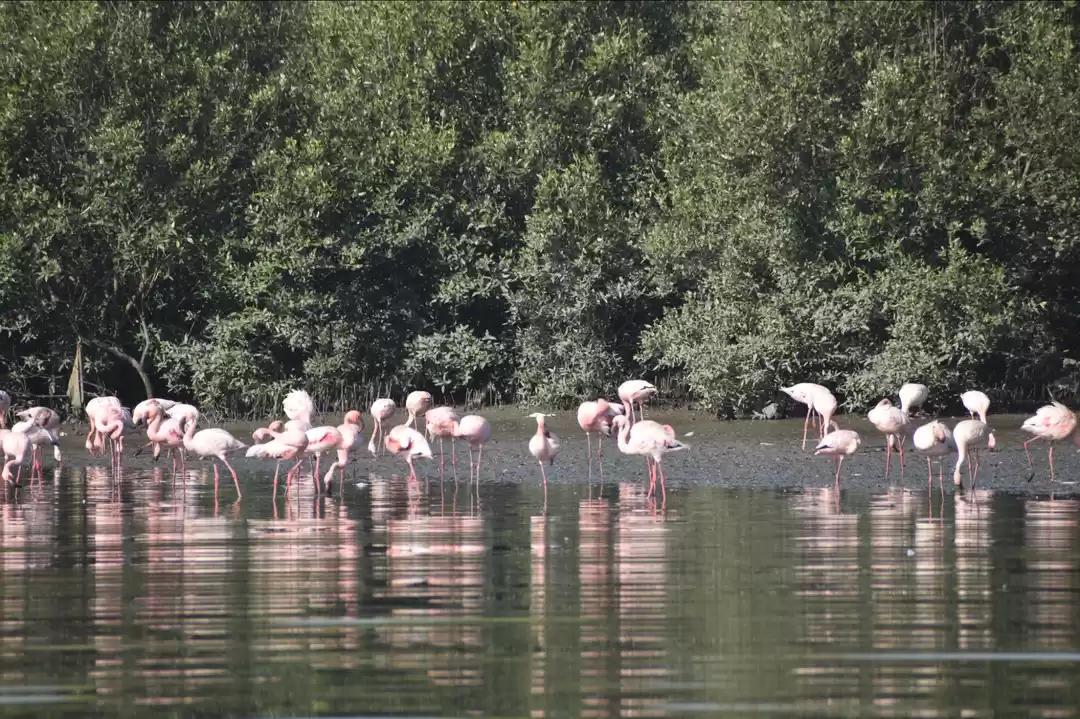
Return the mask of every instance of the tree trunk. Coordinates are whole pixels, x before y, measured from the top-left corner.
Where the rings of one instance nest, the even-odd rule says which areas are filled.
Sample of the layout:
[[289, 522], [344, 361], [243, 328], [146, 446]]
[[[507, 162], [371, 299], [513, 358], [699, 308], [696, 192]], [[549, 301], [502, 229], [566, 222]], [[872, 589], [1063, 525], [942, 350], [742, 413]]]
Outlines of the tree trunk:
[[143, 383], [147, 399], [154, 397], [151, 380], [144, 367], [144, 363], [145, 357], [141, 360], [129, 355], [114, 345], [98, 340], [93, 340], [94, 344], [119, 359], [124, 361], [134, 368]]

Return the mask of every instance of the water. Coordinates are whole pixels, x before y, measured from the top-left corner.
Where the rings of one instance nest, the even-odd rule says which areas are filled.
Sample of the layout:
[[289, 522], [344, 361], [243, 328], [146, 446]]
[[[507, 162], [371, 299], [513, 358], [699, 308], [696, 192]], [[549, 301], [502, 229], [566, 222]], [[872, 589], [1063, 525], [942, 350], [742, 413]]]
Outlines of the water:
[[[643, 497], [644, 463], [608, 449], [602, 480], [595, 461], [590, 482], [583, 441], [563, 417], [554, 425], [565, 445], [546, 497], [524, 445], [535, 424], [502, 415], [486, 456], [478, 499], [473, 485], [425, 465], [419, 488], [408, 488], [399, 459], [362, 460], [341, 497], [315, 499], [308, 475], [291, 498], [269, 496], [273, 465], [237, 461], [245, 497], [238, 503], [230, 480], [223, 481], [215, 504], [208, 465], [196, 462], [174, 485], [170, 468], [129, 460], [119, 481], [71, 439], [64, 469], [47, 468], [41, 489], [23, 488], [0, 506], [0, 590], [4, 607], [0, 650], [0, 711], [13, 716], [61, 717], [105, 714], [183, 716], [830, 716], [1075, 716], [1080, 705], [1080, 499], [1070, 486], [1045, 482], [1046, 447], [1032, 445], [1037, 477], [1031, 483], [1017, 433], [1001, 429], [1002, 450], [985, 463], [986, 488], [957, 495], [946, 478], [946, 492], [926, 491], [924, 461], [885, 482], [880, 438], [869, 436], [837, 492], [829, 460], [807, 458], [798, 448], [802, 422], [719, 423], [681, 413], [669, 418], [693, 449], [669, 458], [667, 507]], [[1058, 479], [1078, 477], [1076, 453], [1057, 451]]]

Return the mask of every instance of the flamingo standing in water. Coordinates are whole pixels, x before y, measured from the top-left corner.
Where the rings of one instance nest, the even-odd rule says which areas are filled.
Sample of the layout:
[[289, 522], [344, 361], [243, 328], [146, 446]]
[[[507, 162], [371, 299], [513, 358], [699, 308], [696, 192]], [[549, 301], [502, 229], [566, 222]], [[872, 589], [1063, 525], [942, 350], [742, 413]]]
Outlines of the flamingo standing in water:
[[279, 420], [273, 422], [266, 428], [259, 428], [253, 434], [253, 438], [257, 443], [247, 448], [245, 456], [251, 458], [271, 458], [277, 460], [273, 486], [275, 499], [281, 462], [285, 460], [298, 459], [295, 465], [288, 470], [286, 478], [286, 494], [291, 484], [293, 474], [299, 470], [303, 453], [308, 443], [307, 433], [295, 427], [288, 427]]
[[546, 490], [547, 481], [544, 466], [545, 462], [552, 464], [560, 449], [559, 438], [546, 428], [545, 419], [550, 416], [542, 413], [534, 413], [528, 416], [537, 419], [537, 433], [529, 440], [528, 447], [530, 452], [537, 460], [541, 470], [543, 482]]
[[353, 410], [346, 413], [343, 419], [343, 423], [336, 428], [341, 437], [341, 441], [337, 449], [335, 461], [331, 464], [324, 478], [324, 482], [329, 490], [332, 484], [333, 473], [336, 469], [340, 471], [339, 493], [343, 493], [344, 475], [344, 467], [349, 463], [351, 456], [361, 448], [363, 425], [360, 411]]
[[1038, 439], [1044, 439], [1050, 442], [1049, 458], [1051, 482], [1055, 481], [1053, 454], [1054, 442], [1073, 436], [1075, 441], [1080, 445], [1080, 438], [1075, 434], [1077, 427], [1077, 420], [1076, 415], [1061, 403], [1055, 401], [1038, 409], [1036, 415], [1025, 420], [1021, 428], [1025, 431], [1036, 435], [1024, 443], [1024, 448], [1031, 468], [1031, 459], [1027, 447], [1029, 443]]
[[303, 455], [315, 457], [315, 465], [313, 475], [313, 480], [316, 490], [316, 494], [321, 494], [323, 488], [320, 479], [320, 472], [321, 456], [328, 451], [336, 451], [341, 447], [343, 438], [337, 427], [329, 426], [324, 426], [310, 429], [306, 433], [308, 443]]
[[[141, 418], [147, 422], [147, 436], [154, 448], [154, 462], [158, 460], [162, 446], [166, 447], [173, 463], [173, 473], [175, 477], [177, 466], [175, 450], [180, 450], [182, 466], [186, 472], [186, 457], [183, 451], [184, 445], [185, 421], [171, 417], [166, 418], [165, 408], [156, 401], [151, 401], [144, 407], [137, 407], [135, 411], [140, 411]], [[194, 421], [189, 426], [195, 426]]]
[[946, 425], [942, 422], [936, 420], [919, 427], [913, 434], [912, 442], [915, 448], [922, 454], [926, 456], [928, 469], [929, 486], [932, 490], [933, 483], [931, 458], [939, 458], [939, 488], [943, 492], [941, 461], [943, 457], [954, 452], [956, 448], [952, 433]]
[[490, 439], [492, 431], [490, 424], [486, 419], [478, 415], [466, 415], [453, 424], [453, 436], [464, 439], [468, 442], [470, 449], [470, 481], [473, 477], [473, 449], [478, 447], [479, 451], [475, 466], [475, 476], [478, 483], [479, 481], [483, 447]]
[[393, 400], [386, 398], [378, 399], [370, 406], [370, 412], [373, 418], [374, 426], [368, 447], [370, 454], [377, 456], [379, 451], [379, 436], [385, 437], [385, 431], [383, 428], [383, 423], [390, 419], [396, 410], [396, 405]]
[[110, 396], [108, 397], [97, 397], [88, 401], [85, 408], [89, 423], [89, 429], [85, 444], [86, 449], [91, 456], [95, 455], [98, 447], [101, 447], [101, 453], [104, 454], [104, 443], [99, 439], [97, 429], [106, 419], [105, 415], [109, 407], [121, 408], [121, 404], [118, 398]]
[[456, 467], [456, 441], [454, 433], [454, 425], [460, 421], [461, 417], [450, 407], [443, 406], [428, 410], [425, 415], [425, 423], [429, 437], [438, 437], [440, 441], [440, 474], [444, 469], [444, 438], [450, 438], [452, 443], [452, 465]]
[[[0, 449], [2, 449], [5, 461], [0, 477], [7, 482], [18, 485], [21, 475], [21, 468], [26, 456], [26, 452], [30, 445], [30, 439], [25, 433], [17, 432], [7, 429], [0, 429]], [[18, 472], [14, 477], [11, 471], [12, 466], [18, 466]]]
[[218, 495], [219, 479], [219, 473], [216, 459], [220, 460], [229, 470], [232, 475], [237, 492], [237, 499], [241, 499], [242, 495], [236, 472], [227, 460], [227, 456], [243, 449], [246, 445], [238, 440], [224, 429], [216, 428], [205, 429], [197, 432], [194, 423], [186, 428], [183, 443], [185, 449], [204, 459], [210, 457], [214, 468], [215, 501]]
[[107, 437], [110, 445], [112, 465], [118, 470], [122, 461], [124, 436], [134, 431], [135, 427], [131, 419], [131, 414], [129, 408], [112, 405], [108, 405], [97, 415], [97, 435], [95, 440], [101, 447], [102, 454], [104, 454], [104, 448], [103, 444]]
[[634, 403], [639, 406], [638, 420], [643, 419], [643, 408], [645, 400], [658, 392], [657, 388], [650, 383], [643, 380], [629, 380], [619, 386], [617, 393], [624, 407], [625, 413], [630, 417], [630, 422], [634, 423]]
[[960, 395], [961, 402], [972, 418], [976, 418], [985, 423], [990, 403], [989, 397], [981, 391], [974, 390], [965, 392]]
[[58, 465], [62, 462], [62, 456], [59, 446], [58, 438], [53, 431], [28, 420], [23, 420], [12, 425], [11, 431], [25, 433], [30, 441], [31, 455], [31, 471], [33, 476], [34, 472], [39, 472], [43, 474], [43, 464], [40, 457], [39, 448], [48, 445], [52, 445], [54, 458]]
[[405, 406], [408, 413], [408, 418], [404, 426], [415, 428], [418, 417], [427, 413], [433, 405], [433, 399], [431, 394], [425, 391], [414, 391], [407, 396]]
[[0, 389], [0, 429], [6, 428], [8, 410], [10, 409], [11, 403], [11, 399], [10, 394]]
[[[958, 456], [953, 475], [954, 484], [958, 487], [962, 487], [960, 471], [962, 464], [967, 460], [969, 473], [970, 489], [974, 490], [979, 464], [978, 451], [984, 444], [990, 450], [995, 449], [995, 438], [992, 430], [985, 423], [978, 420], [963, 420], [954, 427], [953, 438], [957, 450]], [[972, 468], [972, 458], [974, 462], [974, 472]]]
[[887, 445], [886, 468], [886, 479], [888, 476], [891, 465], [891, 457], [894, 440], [898, 447], [902, 471], [904, 471], [904, 463], [903, 440], [911, 431], [910, 421], [907, 412], [892, 405], [891, 401], [883, 398], [868, 414], [869, 421], [881, 432], [886, 436]]
[[838, 429], [826, 434], [817, 445], [814, 452], [815, 456], [819, 455], [835, 457], [837, 463], [837, 467], [834, 482], [839, 487], [839, 477], [843, 462], [846, 457], [854, 454], [858, 449], [862, 440], [856, 431]]
[[[836, 407], [836, 399], [827, 388], [821, 385], [813, 383], [798, 383], [789, 387], [782, 387], [781, 391], [797, 402], [807, 405], [807, 411], [801, 448], [805, 450], [808, 428], [813, 416], [816, 424], [815, 405], [816, 400], [824, 407], [828, 407], [831, 399], [831, 405], [834, 412]], [[822, 438], [827, 430], [823, 429], [818, 436]]]
[[598, 434], [598, 456], [602, 457], [602, 441], [604, 436], [610, 436], [612, 421], [614, 417], [623, 413], [625, 409], [622, 405], [610, 403], [604, 399], [600, 398], [595, 401], [585, 401], [579, 407], [577, 413], [577, 420], [580, 427], [586, 434], [587, 440], [588, 456], [591, 461], [591, 438], [593, 434]]
[[405, 425], [397, 425], [384, 438], [385, 448], [395, 455], [404, 454], [410, 473], [408, 478], [412, 481], [418, 481], [414, 466], [414, 460], [421, 457], [429, 459], [433, 458], [430, 447], [426, 439], [418, 432], [412, 428]]
[[620, 451], [626, 454], [645, 456], [650, 473], [650, 485], [647, 496], [654, 496], [656, 480], [659, 475], [663, 501], [666, 505], [666, 489], [665, 480], [661, 465], [662, 458], [668, 452], [686, 450], [690, 447], [674, 439], [674, 430], [669, 426], [648, 420], [642, 420], [631, 425], [626, 416], [620, 415], [613, 418], [612, 422], [618, 429], [618, 444]]

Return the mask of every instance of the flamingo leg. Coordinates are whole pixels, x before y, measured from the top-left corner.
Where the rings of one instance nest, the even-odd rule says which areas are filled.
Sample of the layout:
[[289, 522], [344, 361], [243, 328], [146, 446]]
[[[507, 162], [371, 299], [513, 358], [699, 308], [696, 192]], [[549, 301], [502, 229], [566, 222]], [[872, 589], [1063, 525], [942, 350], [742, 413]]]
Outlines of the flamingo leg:
[[592, 458], [591, 449], [591, 433], [586, 431], [587, 445], [587, 458], [591, 464], [591, 456]]
[[1055, 482], [1055, 474], [1053, 460], [1053, 454], [1054, 444], [1051, 440], [1049, 447], [1049, 462], [1050, 466], [1051, 482]]
[[216, 461], [212, 459], [211, 461], [214, 469], [214, 477], [215, 497], [215, 501], [218, 495], [219, 485], [219, 472], [218, 467]]
[[483, 445], [482, 443], [479, 447], [476, 468], [476, 480], [478, 484], [480, 477], [480, 472], [482, 460]]
[[1028, 450], [1028, 444], [1029, 444], [1039, 438], [1036, 436], [1024, 442], [1023, 444], [1025, 452], [1029, 465], [1029, 469], [1033, 468], [1032, 467], [1032, 463], [1029, 451]]
[[844, 459], [844, 455], [839, 455], [837, 463], [837, 469], [834, 482], [838, 488], [839, 486], [839, 478], [842, 465]]
[[[804, 422], [804, 431], [802, 441], [802, 449], [805, 450], [806, 446], [806, 440], [807, 436], [808, 428], [813, 410], [812, 409], [812, 405], [808, 405], [807, 413]], [[816, 429], [816, 422], [815, 427]]]
[[929, 488], [932, 489], [933, 480], [932, 471], [932, 466], [930, 457], [927, 457], [928, 475]]
[[440, 435], [440, 474], [442, 474], [444, 470], [445, 463], [444, 440]]
[[904, 437], [900, 436], [898, 440], [898, 449], [900, 458], [901, 470], [902, 478], [904, 475], [905, 467], [904, 458], [904, 454], [903, 445]]
[[546, 476], [546, 472], [543, 465], [543, 464], [542, 460], [539, 464], [541, 471], [543, 482], [546, 490], [547, 481]]
[[222, 456], [221, 460], [229, 470], [232, 476], [237, 492], [237, 499], [241, 499], [242, 495], [239, 484], [237, 475], [233, 467], [231, 466], [226, 457]]
[[601, 433], [598, 437], [598, 456], [602, 461], [603, 455], [603, 436]]
[[886, 435], [887, 450], [886, 465], [886, 478], [888, 478], [890, 472], [891, 466], [891, 461], [892, 447], [891, 436]]
[[662, 464], [660, 462], [656, 462], [656, 470], [659, 474], [661, 487], [662, 499], [662, 504], [666, 506], [666, 489], [665, 480], [662, 468]]

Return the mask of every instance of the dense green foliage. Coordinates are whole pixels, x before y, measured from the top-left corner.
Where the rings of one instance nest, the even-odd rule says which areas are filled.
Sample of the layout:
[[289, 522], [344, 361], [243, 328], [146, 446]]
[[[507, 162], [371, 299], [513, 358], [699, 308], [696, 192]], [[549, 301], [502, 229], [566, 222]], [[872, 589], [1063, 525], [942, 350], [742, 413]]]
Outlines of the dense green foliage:
[[832, 386], [850, 407], [865, 406], [908, 380], [923, 381], [938, 397], [976, 386], [1013, 398], [1058, 393], [1080, 355], [1074, 320], [1080, 295], [1080, 16], [1076, 3], [918, 2], [853, 3], [477, 2], [446, 3], [153, 2], [0, 3], [0, 172], [0, 379], [18, 392], [54, 392], [63, 387], [78, 341], [84, 344], [88, 383], [118, 388], [135, 400], [152, 387], [230, 412], [260, 409], [300, 382], [325, 403], [354, 402], [409, 385], [448, 395], [562, 404], [606, 392], [630, 375], [654, 378], [717, 411], [757, 406], [784, 384], [813, 380]]

